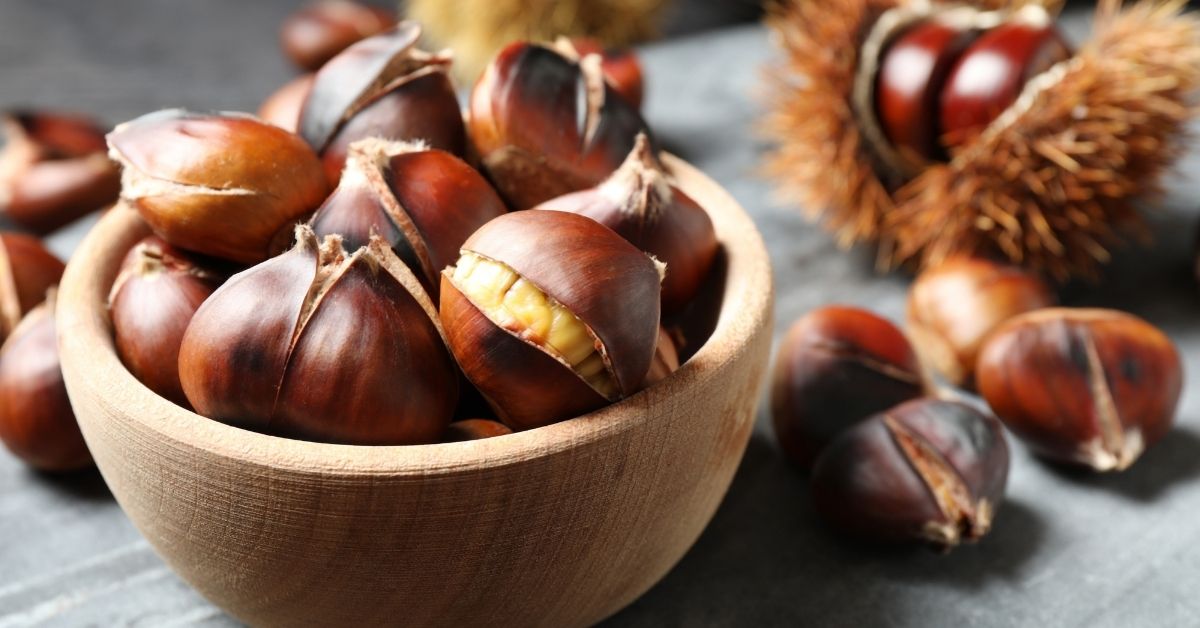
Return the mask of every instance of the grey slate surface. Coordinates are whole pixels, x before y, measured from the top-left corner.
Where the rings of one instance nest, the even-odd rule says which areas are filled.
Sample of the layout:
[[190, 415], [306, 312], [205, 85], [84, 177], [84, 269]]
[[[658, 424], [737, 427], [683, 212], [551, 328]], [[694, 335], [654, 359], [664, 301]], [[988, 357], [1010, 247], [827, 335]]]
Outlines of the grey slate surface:
[[[921, 549], [871, 550], [831, 537], [816, 521], [808, 503], [804, 477], [781, 461], [763, 412], [732, 489], [708, 530], [675, 570], [643, 598], [608, 622], [612, 626], [852, 625], [857, 626], [1200, 626], [1200, 378], [1200, 294], [1189, 268], [1199, 185], [1181, 174], [1172, 180], [1170, 196], [1152, 218], [1158, 237], [1156, 248], [1124, 250], [1101, 288], [1069, 287], [1068, 303], [1105, 305], [1131, 310], [1164, 327], [1183, 348], [1189, 377], [1176, 431], [1125, 474], [1099, 477], [1067, 472], [1036, 461], [1016, 442], [1009, 494], [990, 537], [943, 557]], [[248, 110], [290, 73], [275, 49], [274, 28], [288, 7], [286, 2], [29, 2], [0, 3], [0, 106], [24, 104], [78, 108], [118, 121], [161, 106]], [[748, 25], [673, 40], [645, 50], [650, 82], [647, 116], [667, 146], [720, 181], [754, 215], [770, 250], [778, 284], [777, 334], [806, 310], [832, 301], [866, 305], [899, 322], [908, 277], [874, 275], [869, 250], [842, 252], [793, 210], [770, 203], [770, 186], [753, 174], [763, 144], [752, 135], [760, 66], [772, 56], [762, 27]], [[54, 478], [30, 472], [0, 450], [0, 626], [226, 626], [235, 623], [201, 598], [162, 564], [117, 507], [96, 472]], [[54, 239], [55, 250], [68, 255], [87, 225], [79, 225]], [[1196, 172], [1200, 156], [1192, 154], [1179, 172]], [[1085, 24], [1075, 17], [1067, 30], [1078, 38]]]

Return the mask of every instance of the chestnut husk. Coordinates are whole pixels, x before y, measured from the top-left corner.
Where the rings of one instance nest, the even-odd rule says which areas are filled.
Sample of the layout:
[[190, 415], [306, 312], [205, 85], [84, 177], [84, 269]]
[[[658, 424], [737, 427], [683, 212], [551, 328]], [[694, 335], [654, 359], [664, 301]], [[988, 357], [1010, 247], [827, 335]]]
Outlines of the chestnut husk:
[[1183, 383], [1183, 365], [1175, 345], [1162, 331], [1136, 316], [1115, 310], [1050, 308], [1015, 317], [992, 333], [980, 353], [976, 373], [979, 392], [1009, 429], [1037, 453], [1051, 459], [1101, 471], [1124, 470], [1134, 463], [1145, 450], [1166, 435], [1173, 423]]
[[597, 187], [565, 195], [542, 203], [536, 208], [571, 212], [586, 216], [608, 227], [667, 266], [662, 286], [663, 311], [668, 314], [678, 312], [690, 302], [706, 278], [716, 256], [718, 245], [713, 224], [706, 211], [686, 194], [672, 185], [657, 158], [647, 136], [639, 133], [634, 147], [622, 165], [608, 178]]
[[42, 304], [31, 310], [0, 348], [0, 439], [11, 452], [27, 464], [42, 471], [61, 472], [76, 470], [90, 466], [92, 459], [75, 418], [67, 393], [60, 366], [54, 309], [56, 301], [55, 291], [51, 288]]
[[403, 21], [394, 28], [354, 44], [331, 60], [316, 73], [312, 88], [300, 112], [299, 133], [321, 156], [330, 184], [337, 184], [351, 143], [369, 137], [404, 141], [421, 140], [430, 146], [461, 156], [465, 154], [466, 132], [455, 91], [447, 73], [452, 60], [448, 53], [428, 53], [415, 47], [422, 31], [416, 22]]
[[48, 290], [58, 285], [66, 266], [36, 238], [22, 234], [0, 231], [0, 342], [7, 338], [29, 312], [44, 301]]
[[112, 204], [117, 200], [120, 186], [119, 170], [106, 156], [104, 133], [96, 122], [84, 117], [66, 114], [25, 111], [10, 111], [3, 114], [6, 143], [0, 157], [0, 212], [24, 229], [42, 235], [52, 232], [92, 212]]
[[108, 306], [113, 326], [117, 353], [129, 371], [151, 390], [182, 407], [190, 407], [179, 379], [179, 353], [183, 337], [192, 318], [201, 305], [224, 281], [225, 273], [214, 264], [174, 248], [156, 236], [149, 236], [134, 246], [126, 256], [110, 293]]
[[999, 421], [963, 403], [927, 398], [906, 402], [861, 422], [837, 437], [816, 459], [811, 480], [811, 490], [815, 508], [836, 530], [877, 542], [923, 541], [946, 552], [964, 541], [976, 541], [989, 531], [995, 511], [1003, 499], [1011, 456]]
[[607, 228], [588, 218], [565, 212], [531, 210], [506, 214], [488, 223], [463, 244], [463, 251], [502, 263], [575, 315], [588, 329], [618, 392], [609, 399], [593, 388], [561, 358], [548, 352], [520, 332], [498, 326], [462, 292], [453, 280], [450, 268], [442, 276], [440, 316], [452, 351], [465, 374], [489, 402], [501, 420], [515, 430], [529, 429], [578, 416], [639, 391], [651, 366], [659, 335], [661, 275], [653, 260]]
[[309, 227], [299, 226], [294, 249], [234, 276], [202, 305], [186, 331], [180, 352], [180, 376], [186, 396], [198, 413], [226, 423], [275, 434], [325, 442], [370, 445], [397, 445], [435, 442], [449, 422], [457, 399], [458, 375], [446, 346], [433, 305], [413, 274], [378, 237], [353, 253], [345, 252], [337, 235], [320, 242]]
[[368, 243], [373, 234], [378, 234], [411, 269], [433, 297], [437, 297], [441, 270], [454, 263], [463, 244], [472, 233], [492, 219], [507, 212], [506, 207], [486, 179], [465, 162], [448, 152], [427, 148], [423, 143], [402, 143], [370, 138], [351, 145], [346, 167], [338, 186], [309, 222], [318, 237], [334, 234], [342, 236], [344, 247], [353, 250]]
[[108, 137], [111, 156], [123, 165], [121, 197], [138, 211], [155, 233], [176, 247], [235, 262], [252, 264], [268, 258], [277, 233], [316, 209], [329, 191], [319, 160], [301, 138], [246, 114], [199, 114], [177, 109], [154, 112], [120, 125]]
[[472, 89], [468, 107], [470, 136], [486, 174], [513, 210], [527, 209], [558, 196], [598, 185], [618, 168], [632, 150], [638, 133], [650, 133], [639, 112], [604, 80], [598, 55], [588, 55], [576, 62], [552, 47], [518, 41], [501, 50]]
[[925, 388], [917, 356], [902, 332], [890, 322], [862, 309], [843, 306], [827, 306], [815, 310], [797, 320], [788, 331], [777, 352], [770, 391], [771, 416], [776, 438], [788, 459], [802, 468], [809, 468], [823, 449], [842, 432], [877, 413], [925, 394]]

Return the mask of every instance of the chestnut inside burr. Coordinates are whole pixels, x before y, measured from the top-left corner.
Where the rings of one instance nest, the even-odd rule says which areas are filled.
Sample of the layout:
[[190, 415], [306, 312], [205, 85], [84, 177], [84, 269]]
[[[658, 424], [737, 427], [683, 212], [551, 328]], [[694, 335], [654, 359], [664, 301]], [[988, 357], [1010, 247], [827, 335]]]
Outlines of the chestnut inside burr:
[[450, 270], [450, 276], [456, 287], [466, 295], [477, 308], [496, 324], [538, 347], [550, 355], [567, 364], [598, 393], [610, 400], [619, 397], [618, 388], [600, 350], [601, 343], [582, 321], [565, 307], [505, 264], [470, 252], [464, 252], [457, 265]]

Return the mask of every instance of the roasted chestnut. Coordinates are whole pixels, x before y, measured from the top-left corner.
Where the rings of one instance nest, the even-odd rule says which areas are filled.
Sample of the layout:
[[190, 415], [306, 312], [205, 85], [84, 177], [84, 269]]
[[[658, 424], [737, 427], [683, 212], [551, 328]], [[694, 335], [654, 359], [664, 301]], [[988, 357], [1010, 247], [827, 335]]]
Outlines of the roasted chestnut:
[[179, 380], [178, 367], [180, 346], [185, 332], [197, 309], [223, 282], [224, 274], [205, 261], [172, 247], [156, 236], [150, 236], [135, 245], [126, 256], [110, 293], [109, 304], [117, 352], [130, 372], [151, 390], [177, 404], [187, 407], [187, 400]]
[[1019, 314], [1054, 305], [1056, 300], [1049, 286], [1035, 274], [1015, 266], [972, 257], [956, 257], [920, 273], [910, 289], [907, 308], [908, 328], [922, 362], [954, 385], [971, 385], [979, 351], [987, 335], [1003, 322]]
[[659, 164], [646, 135], [639, 135], [634, 148], [621, 167], [597, 187], [565, 195], [542, 203], [538, 208], [578, 213], [593, 219], [613, 230], [666, 265], [666, 274], [662, 286], [663, 310], [667, 313], [677, 312], [690, 302], [706, 277], [717, 252], [718, 245], [713, 225], [706, 211], [679, 189], [673, 187]]
[[13, 454], [34, 468], [54, 472], [75, 470], [91, 465], [91, 457], [75, 418], [62, 376], [59, 359], [54, 310], [56, 298], [52, 288], [43, 303], [30, 311], [8, 338], [0, 352], [0, 439]]
[[644, 83], [642, 69], [635, 53], [629, 49], [604, 47], [599, 41], [584, 37], [564, 38], [560, 37], [556, 42], [556, 48], [562, 51], [573, 53], [577, 59], [590, 54], [599, 54], [601, 61], [601, 68], [604, 77], [617, 93], [636, 108], [641, 109], [644, 96]]
[[315, 71], [340, 52], [356, 42], [385, 30], [394, 25], [397, 19], [393, 12], [382, 8], [368, 6], [349, 0], [319, 0], [300, 9], [287, 18], [280, 29], [280, 42], [285, 53], [297, 66], [306, 71]]
[[417, 276], [435, 298], [440, 284], [440, 271], [456, 261], [461, 246], [471, 234], [490, 220], [506, 212], [504, 204], [487, 181], [475, 170], [456, 156], [441, 150], [426, 148], [424, 144], [392, 142], [372, 138], [352, 143], [344, 173], [337, 188], [315, 215], [310, 223], [319, 238], [331, 234], [341, 234], [345, 248], [353, 250], [368, 243], [373, 233], [380, 235]]
[[801, 467], [809, 468], [821, 450], [840, 433], [876, 413], [923, 394], [924, 386], [916, 355], [901, 331], [888, 321], [862, 309], [840, 306], [828, 306], [814, 310], [794, 323], [779, 348], [774, 367], [771, 391], [771, 413], [776, 437], [785, 455]]
[[1181, 392], [1182, 368], [1180, 356], [1171, 340], [1162, 331], [1138, 317], [1114, 310], [1054, 308], [1031, 312], [1012, 319], [993, 332], [980, 352], [976, 373], [979, 392], [1009, 429], [1039, 454], [1051, 459], [1082, 465], [1098, 471], [1123, 470], [1135, 462], [1145, 448], [1160, 440], [1170, 430]]
[[615, 89], [604, 80], [598, 55], [586, 55], [577, 62], [554, 48], [517, 41], [502, 50], [476, 83], [469, 100], [469, 130], [485, 171], [512, 209], [528, 209], [554, 197], [595, 186], [609, 176], [634, 148], [636, 135], [649, 132], [635, 106], [615, 94]]
[[473, 418], [453, 422], [448, 425], [442, 437], [442, 442], [459, 442], [484, 439], [511, 434], [512, 430], [502, 423], [486, 419]]
[[580, 415], [639, 391], [650, 369], [659, 336], [661, 274], [655, 261], [612, 231], [589, 218], [565, 212], [530, 210], [506, 214], [489, 222], [468, 239], [456, 264], [442, 274], [440, 315], [452, 351], [466, 376], [490, 402], [500, 419], [515, 430], [529, 429]]
[[0, 233], [0, 343], [9, 336], [27, 313], [44, 301], [48, 290], [58, 284], [65, 269], [65, 265], [36, 238], [16, 233]]
[[121, 195], [165, 241], [177, 247], [223, 259], [249, 264], [267, 259], [277, 233], [318, 207], [329, 190], [317, 156], [299, 137], [245, 114], [199, 114], [176, 109], [154, 112], [118, 126], [108, 137], [111, 156], [123, 165]]
[[297, 133], [301, 108], [311, 91], [314, 79], [314, 74], [305, 74], [290, 81], [271, 94], [259, 107], [258, 116], [266, 121], [292, 133]]
[[120, 185], [119, 169], [107, 158], [103, 132], [97, 123], [85, 117], [65, 114], [12, 111], [2, 115], [6, 143], [0, 157], [0, 212], [20, 226], [39, 234], [46, 234], [116, 201]]
[[946, 551], [965, 541], [975, 541], [987, 533], [1004, 494], [1009, 467], [1009, 452], [1000, 422], [964, 404], [936, 399], [916, 399], [875, 415], [842, 433], [817, 457], [810, 482], [815, 509], [837, 530], [879, 542], [923, 541]]
[[967, 25], [946, 19], [932, 18], [909, 27], [888, 45], [881, 58], [876, 76], [875, 99], [876, 114], [884, 135], [906, 162], [918, 165], [945, 156], [945, 151], [939, 143], [938, 116], [939, 97], [949, 71], [978, 32]]
[[370, 137], [392, 140], [422, 140], [430, 146], [461, 156], [465, 154], [466, 133], [456, 94], [447, 74], [452, 59], [445, 53], [430, 54], [415, 47], [421, 32], [417, 23], [406, 21], [387, 31], [352, 45], [327, 63], [317, 72], [309, 95], [300, 112], [299, 133], [321, 155], [330, 184], [337, 184], [351, 142]]
[[974, 137], [1015, 102], [1029, 80], [1072, 56], [1071, 50], [1045, 11], [1020, 12], [1011, 20], [983, 33], [961, 54], [946, 80], [940, 95], [940, 129], [944, 144], [951, 147], [959, 145]]
[[231, 278], [200, 307], [184, 335], [179, 357], [179, 374], [186, 396], [198, 413], [226, 423], [296, 438], [347, 444], [397, 445], [436, 442], [449, 422], [457, 399], [458, 374], [444, 343], [434, 307], [414, 275], [379, 237], [351, 254], [342, 249], [340, 238], [331, 235], [320, 244], [310, 228], [299, 226], [295, 248]]

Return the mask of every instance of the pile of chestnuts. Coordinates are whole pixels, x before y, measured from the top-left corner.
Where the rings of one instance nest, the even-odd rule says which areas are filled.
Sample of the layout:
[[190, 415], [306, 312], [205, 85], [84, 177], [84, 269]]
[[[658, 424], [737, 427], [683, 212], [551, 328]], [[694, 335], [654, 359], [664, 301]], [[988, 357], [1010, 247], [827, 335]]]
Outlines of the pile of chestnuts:
[[[878, 541], [921, 540], [944, 550], [986, 534], [1004, 494], [1010, 459], [1002, 425], [1045, 459], [1099, 471], [1124, 470], [1170, 430], [1181, 392], [1183, 364], [1174, 345], [1165, 334], [1139, 317], [1113, 310], [1056, 307], [1053, 291], [1034, 273], [986, 258], [953, 258], [918, 275], [909, 292], [908, 325], [913, 344], [892, 323], [858, 308], [830, 306], [813, 311], [793, 324], [776, 357], [770, 406], [776, 435], [785, 456], [810, 473], [813, 504], [835, 529]], [[955, 394], [940, 388], [939, 381], [966, 389]], [[969, 390], [977, 390], [983, 404], [970, 401]]]
[[[365, 445], [406, 445], [487, 438], [577, 417], [638, 392], [679, 368], [680, 338], [663, 324], [693, 302], [717, 256], [718, 244], [709, 214], [675, 184], [633, 99], [641, 99], [640, 72], [628, 57], [605, 58], [586, 42], [514, 43], [501, 51], [470, 92], [465, 121], [449, 76], [450, 55], [419, 50], [417, 24], [405, 21], [350, 44], [263, 105], [263, 116], [164, 110], [121, 124], [107, 138], [110, 157], [120, 165], [122, 211], [136, 211], [155, 234], [129, 250], [109, 299], [117, 352], [132, 374], [160, 396], [212, 419], [264, 433], [313, 441]], [[284, 28], [289, 51], [309, 66], [325, 53], [300, 41], [319, 23], [344, 35], [342, 26], [307, 13]]]
[[99, 122], [75, 113], [15, 110], [2, 113], [5, 141], [0, 157], [0, 214], [9, 225], [28, 233], [0, 232], [0, 364], [0, 439], [13, 453], [33, 467], [45, 471], [68, 471], [90, 466], [91, 460], [68, 399], [59, 364], [54, 315], [55, 291], [65, 266], [38, 238], [116, 202], [121, 182], [118, 167], [107, 158], [104, 131]]

